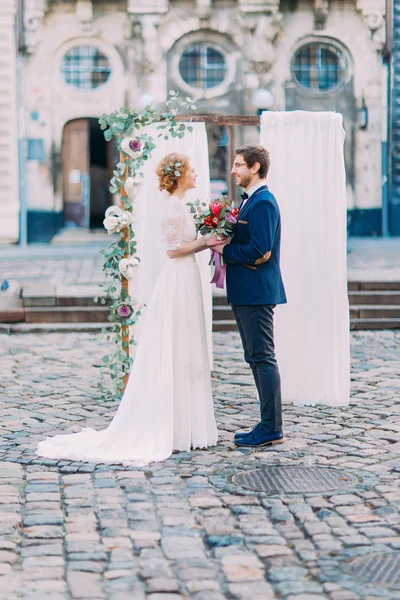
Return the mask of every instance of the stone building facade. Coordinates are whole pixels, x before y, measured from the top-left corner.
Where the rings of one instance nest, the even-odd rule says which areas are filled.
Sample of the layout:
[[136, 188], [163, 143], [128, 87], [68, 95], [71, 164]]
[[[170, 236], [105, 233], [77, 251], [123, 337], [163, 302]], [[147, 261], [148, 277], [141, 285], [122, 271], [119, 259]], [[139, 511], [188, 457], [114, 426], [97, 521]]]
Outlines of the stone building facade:
[[391, 50], [391, 107], [390, 130], [390, 175], [391, 191], [388, 205], [387, 218], [389, 225], [389, 232], [393, 235], [400, 236], [400, 0], [393, 0], [392, 5], [392, 17], [393, 25], [391, 28], [392, 33], [390, 42]]
[[16, 49], [17, 45], [16, 34], [16, 8], [14, 0], [3, 0], [0, 4], [0, 100], [0, 243], [17, 242], [19, 234], [18, 152], [18, 141], [19, 133], [17, 108], [18, 104], [17, 97], [17, 54]]
[[[346, 131], [346, 159], [350, 232], [359, 235], [381, 234], [382, 192], [382, 145], [386, 142], [388, 74], [382, 59], [382, 50], [385, 43], [385, 0], [198, 0], [21, 0], [24, 40], [21, 61], [19, 118], [23, 122], [25, 191], [29, 241], [47, 241], [62, 227], [97, 227], [111, 199], [107, 191], [107, 182], [115, 156], [115, 148], [105, 144], [96, 122], [100, 115], [123, 106], [140, 107], [148, 101], [164, 102], [170, 88], [197, 98], [198, 113], [254, 114], [264, 108], [272, 110], [337, 110], [343, 113]], [[0, 242], [18, 240], [18, 195], [15, 182], [16, 146], [14, 141], [8, 163], [1, 161], [0, 168], [7, 169], [6, 197], [0, 199], [1, 212], [7, 218], [0, 221]], [[15, 63], [11, 22], [15, 11], [14, 0], [3, 0], [0, 10], [0, 26], [5, 33], [3, 55], [11, 78]], [[213, 179], [222, 184], [226, 158], [226, 132], [216, 129], [210, 132]], [[17, 110], [10, 110], [11, 117], [0, 132], [0, 139], [18, 139]], [[235, 141], [258, 139], [255, 131], [236, 131]], [[0, 94], [5, 94], [2, 85], [15, 91], [15, 80], [0, 80]], [[8, 102], [15, 107], [15, 97]]]

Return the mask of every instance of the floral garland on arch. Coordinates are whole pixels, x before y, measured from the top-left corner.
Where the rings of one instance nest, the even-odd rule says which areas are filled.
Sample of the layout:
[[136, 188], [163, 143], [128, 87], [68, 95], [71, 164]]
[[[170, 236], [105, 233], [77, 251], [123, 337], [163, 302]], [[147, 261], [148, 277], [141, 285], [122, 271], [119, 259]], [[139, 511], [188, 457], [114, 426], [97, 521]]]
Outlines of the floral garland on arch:
[[99, 120], [100, 127], [104, 132], [105, 140], [110, 141], [114, 136], [118, 141], [120, 159], [114, 170], [109, 189], [112, 194], [120, 192], [121, 206], [110, 206], [106, 211], [103, 223], [109, 235], [115, 236], [109, 249], [100, 251], [104, 259], [103, 271], [106, 275], [106, 282], [102, 287], [102, 294], [94, 300], [110, 307], [108, 318], [112, 327], [103, 327], [102, 332], [113, 345], [114, 350], [102, 358], [101, 372], [103, 377], [108, 375], [114, 383], [114, 389], [110, 390], [100, 382], [99, 386], [103, 398], [119, 400], [122, 396], [133, 360], [129, 355], [129, 346], [137, 343], [132, 336], [129, 340], [129, 327], [134, 325], [140, 316], [143, 305], [129, 295], [128, 282], [133, 276], [135, 269], [141, 261], [137, 256], [135, 236], [132, 226], [133, 220], [133, 206], [141, 185], [140, 179], [143, 175], [142, 168], [156, 146], [152, 136], [144, 131], [145, 126], [157, 123], [158, 137], [169, 138], [183, 138], [186, 132], [193, 130], [192, 126], [175, 120], [176, 115], [190, 109], [197, 109], [191, 98], [182, 99], [177, 92], [170, 91], [170, 97], [162, 108], [147, 105], [140, 113], [131, 112], [125, 107], [116, 112], [102, 115]]

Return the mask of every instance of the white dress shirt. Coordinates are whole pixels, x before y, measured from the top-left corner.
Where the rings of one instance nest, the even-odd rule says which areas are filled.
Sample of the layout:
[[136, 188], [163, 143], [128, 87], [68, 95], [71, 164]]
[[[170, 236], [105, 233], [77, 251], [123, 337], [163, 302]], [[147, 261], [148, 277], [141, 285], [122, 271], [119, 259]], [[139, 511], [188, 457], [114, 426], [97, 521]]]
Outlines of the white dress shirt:
[[247, 195], [248, 193], [248, 198], [242, 202], [241, 209], [243, 209], [246, 203], [254, 193], [261, 187], [266, 185], [265, 179], [250, 188], [249, 190], [246, 190]]

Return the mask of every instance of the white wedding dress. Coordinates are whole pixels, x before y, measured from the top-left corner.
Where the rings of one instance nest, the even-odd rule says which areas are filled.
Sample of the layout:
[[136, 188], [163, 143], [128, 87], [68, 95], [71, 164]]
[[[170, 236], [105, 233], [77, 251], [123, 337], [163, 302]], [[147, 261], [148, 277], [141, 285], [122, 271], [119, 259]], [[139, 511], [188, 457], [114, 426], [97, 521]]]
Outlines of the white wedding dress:
[[[105, 430], [99, 432], [87, 427], [78, 433], [55, 436], [40, 442], [36, 451], [38, 456], [92, 462], [101, 462], [131, 464], [141, 466], [153, 461], [162, 461], [169, 457], [173, 450], [188, 451], [192, 448], [201, 448], [215, 445], [217, 441], [217, 430], [214, 415], [206, 332], [200, 273], [193, 253], [184, 257], [167, 260], [159, 276], [148, 307], [145, 321], [127, 386], [115, 417]], [[162, 232], [166, 250], [174, 250], [183, 242], [194, 241], [197, 237], [196, 227], [186, 205], [186, 200], [170, 195], [162, 225]]]

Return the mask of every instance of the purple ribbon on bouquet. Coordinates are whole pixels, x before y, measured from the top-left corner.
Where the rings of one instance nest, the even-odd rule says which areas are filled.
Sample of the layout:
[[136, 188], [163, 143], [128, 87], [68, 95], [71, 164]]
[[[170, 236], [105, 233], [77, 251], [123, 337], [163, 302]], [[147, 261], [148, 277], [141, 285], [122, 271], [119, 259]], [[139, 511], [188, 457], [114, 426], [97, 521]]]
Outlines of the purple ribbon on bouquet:
[[210, 283], [215, 283], [217, 288], [224, 289], [224, 283], [226, 272], [226, 265], [221, 265], [221, 255], [214, 250], [212, 253], [213, 258], [215, 267], [214, 275]]

